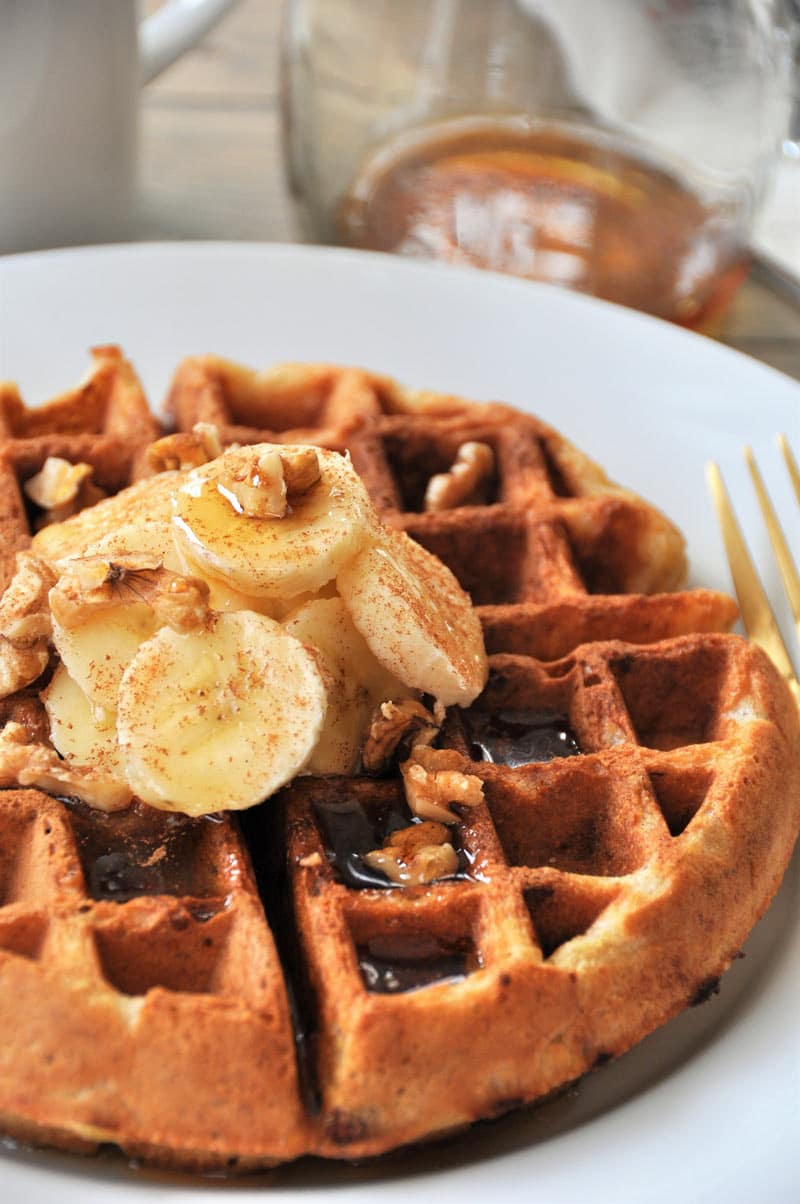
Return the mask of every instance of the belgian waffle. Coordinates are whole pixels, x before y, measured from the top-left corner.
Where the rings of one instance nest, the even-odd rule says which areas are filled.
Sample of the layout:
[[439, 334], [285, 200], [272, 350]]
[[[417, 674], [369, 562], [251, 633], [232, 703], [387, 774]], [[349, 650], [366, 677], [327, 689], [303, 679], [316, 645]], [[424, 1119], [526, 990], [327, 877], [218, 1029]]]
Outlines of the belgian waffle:
[[83, 380], [75, 387], [40, 406], [27, 406], [14, 383], [0, 383], [0, 579], [4, 588], [13, 571], [16, 553], [29, 545], [31, 531], [44, 515], [24, 494], [24, 484], [40, 471], [48, 457], [56, 457], [73, 464], [90, 464], [94, 483], [103, 493], [115, 493], [144, 471], [143, 451], [159, 435], [161, 429], [149, 406], [136, 373], [117, 347], [105, 346], [92, 349], [92, 366]]
[[[406, 391], [369, 373], [318, 366], [256, 374], [208, 357], [181, 366], [168, 399], [168, 418], [181, 429], [213, 420], [225, 441], [307, 441], [349, 450], [384, 517], [436, 551], [474, 593], [491, 651], [488, 687], [469, 710], [449, 712], [438, 743], [458, 750], [484, 784], [485, 802], [462, 813], [456, 833], [458, 876], [429, 886], [391, 887], [362, 858], [409, 818], [398, 775], [302, 778], [237, 822], [229, 814], [193, 820], [138, 806], [112, 816], [31, 790], [0, 791], [0, 1009], [7, 1039], [0, 1054], [0, 1125], [15, 1136], [88, 1151], [104, 1141], [159, 1164], [197, 1169], [258, 1167], [308, 1154], [360, 1158], [451, 1130], [541, 1097], [618, 1054], [713, 987], [777, 888], [800, 824], [800, 739], [796, 709], [778, 675], [758, 649], [721, 631], [734, 617], [729, 600], [707, 591], [668, 593], [684, 572], [681, 537], [652, 508], [616, 486], [552, 429], [512, 410]], [[491, 444], [496, 462], [484, 496], [440, 514], [421, 512], [423, 479], [446, 468], [466, 438]], [[0, 704], [0, 718], [41, 729], [42, 710], [33, 689]], [[21, 445], [35, 435], [9, 431], [1, 453], [18, 495]], [[12, 546], [25, 546], [35, 514], [16, 504]], [[138, 440], [119, 477], [144, 471]]]
[[[348, 450], [385, 523], [405, 530], [447, 564], [478, 607], [489, 652], [518, 652], [546, 659], [557, 658], [579, 643], [610, 637], [645, 642], [697, 631], [727, 631], [737, 613], [729, 597], [705, 589], [673, 593], [684, 581], [686, 566], [683, 538], [673, 525], [644, 500], [610, 481], [601, 468], [548, 425], [502, 404], [478, 405], [453, 396], [404, 389], [389, 379], [359, 370], [323, 365], [285, 365], [260, 374], [211, 356], [186, 360], [177, 370], [167, 402], [168, 419], [181, 431], [200, 421], [216, 423], [224, 442], [317, 442], [337, 450]], [[423, 511], [425, 483], [452, 464], [459, 447], [469, 440], [487, 443], [494, 450], [495, 468], [479, 504], [459, 505], [434, 514]]]

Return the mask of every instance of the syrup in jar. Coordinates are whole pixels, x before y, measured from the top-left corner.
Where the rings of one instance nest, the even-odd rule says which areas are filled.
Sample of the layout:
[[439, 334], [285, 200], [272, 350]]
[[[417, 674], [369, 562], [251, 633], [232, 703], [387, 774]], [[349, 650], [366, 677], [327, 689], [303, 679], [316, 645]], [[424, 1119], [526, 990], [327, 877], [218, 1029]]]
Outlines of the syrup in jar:
[[556, 127], [525, 127], [512, 120], [474, 118], [450, 122], [402, 136], [373, 154], [362, 168], [338, 211], [338, 240], [348, 245], [476, 266], [559, 284], [694, 327], [708, 326], [725, 307], [748, 270], [737, 234], [737, 213], [706, 204], [669, 173], [599, 141], [587, 141]]

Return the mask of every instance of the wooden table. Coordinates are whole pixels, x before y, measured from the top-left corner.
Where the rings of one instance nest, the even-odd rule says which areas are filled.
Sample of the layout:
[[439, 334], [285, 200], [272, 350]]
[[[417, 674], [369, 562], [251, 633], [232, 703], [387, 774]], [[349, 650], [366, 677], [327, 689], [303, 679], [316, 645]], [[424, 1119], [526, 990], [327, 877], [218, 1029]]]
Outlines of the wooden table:
[[[140, 200], [137, 236], [143, 239], [245, 239], [269, 241], [298, 241], [281, 165], [278, 63], [281, 0], [243, 0], [196, 50], [188, 54], [145, 91], [143, 105]], [[715, 337], [800, 380], [800, 310], [753, 274], [739, 293]]]

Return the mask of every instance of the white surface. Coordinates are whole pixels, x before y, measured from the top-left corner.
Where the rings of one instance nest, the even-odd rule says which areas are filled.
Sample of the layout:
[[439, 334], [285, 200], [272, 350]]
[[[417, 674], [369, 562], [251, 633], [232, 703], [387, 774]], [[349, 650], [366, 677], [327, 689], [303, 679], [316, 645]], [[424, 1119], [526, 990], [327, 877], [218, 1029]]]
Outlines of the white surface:
[[[751, 441], [788, 514], [788, 492], [780, 476], [771, 437], [784, 429], [800, 451], [800, 386], [751, 360], [661, 322], [566, 292], [486, 274], [341, 251], [240, 245], [129, 246], [0, 259], [0, 378], [16, 378], [31, 403], [71, 385], [86, 368], [86, 347], [117, 340], [134, 361], [154, 402], [162, 396], [174, 366], [185, 354], [213, 351], [256, 366], [294, 358], [359, 363], [394, 375], [407, 383], [514, 402], [555, 423], [618, 478], [667, 510], [689, 536], [693, 582], [728, 589], [728, 575], [703, 480], [703, 464], [711, 455], [721, 461], [755, 551], [766, 566], [766, 545], [740, 462], [740, 445]], [[544, 1204], [643, 1204], [661, 1201], [788, 1204], [797, 1201], [797, 1152], [800, 1147], [800, 868], [797, 857], [778, 897], [714, 999], [681, 1017], [556, 1102], [540, 1110], [476, 1128], [463, 1138], [362, 1169], [308, 1162], [242, 1183], [197, 1182], [129, 1170], [118, 1158], [87, 1160], [16, 1150], [0, 1151], [3, 1204], [148, 1204], [149, 1200], [213, 1204], [224, 1199], [329, 1204], [335, 1200], [403, 1201], [536, 1200]], [[774, 571], [764, 574], [772, 596], [780, 594]]]

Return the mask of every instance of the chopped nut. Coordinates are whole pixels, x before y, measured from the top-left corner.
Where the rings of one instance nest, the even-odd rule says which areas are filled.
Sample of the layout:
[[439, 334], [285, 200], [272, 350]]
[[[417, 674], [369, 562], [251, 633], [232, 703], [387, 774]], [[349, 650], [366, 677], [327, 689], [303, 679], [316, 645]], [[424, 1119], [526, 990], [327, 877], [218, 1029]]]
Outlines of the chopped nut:
[[35, 680], [48, 665], [51, 624], [47, 595], [55, 581], [55, 576], [51, 568], [42, 560], [29, 553], [20, 553], [17, 558], [16, 572], [0, 601], [0, 697], [7, 697]]
[[50, 742], [50, 724], [49, 719], [39, 696], [22, 690], [9, 697], [0, 701], [0, 728], [11, 722], [19, 723], [25, 730], [28, 741], [43, 743]]
[[0, 732], [0, 788], [17, 786], [38, 788], [52, 793], [78, 797], [91, 806], [107, 812], [124, 809], [131, 802], [132, 794], [127, 785], [113, 778], [94, 766], [73, 764], [61, 759], [54, 749], [43, 744], [29, 742], [29, 734], [23, 725], [10, 721]]
[[275, 449], [267, 452], [253, 453], [247, 464], [225, 477], [225, 487], [235, 498], [243, 514], [248, 517], [259, 518], [269, 518], [282, 517], [287, 513], [288, 507], [285, 482], [279, 453]]
[[156, 473], [171, 470], [185, 469], [198, 466], [213, 460], [223, 452], [218, 429], [213, 423], [198, 422], [193, 427], [191, 432], [180, 432], [169, 435], [155, 441], [147, 449], [147, 463]]
[[398, 703], [390, 701], [382, 703], [373, 715], [369, 733], [362, 751], [362, 764], [367, 773], [378, 772], [387, 767], [400, 744], [404, 743], [407, 748], [419, 744], [430, 744], [437, 736], [441, 719], [437, 720], [422, 704], [413, 699], [405, 699]]
[[295, 448], [290, 452], [281, 452], [280, 455], [288, 498], [304, 494], [315, 484], [320, 480], [321, 474], [317, 452], [313, 447]]
[[243, 515], [256, 518], [281, 518], [289, 512], [291, 498], [305, 494], [321, 477], [317, 452], [311, 447], [282, 451], [276, 448], [253, 450], [247, 462], [225, 478], [225, 488], [234, 495]]
[[368, 867], [382, 871], [391, 881], [401, 885], [419, 885], [453, 875], [458, 870], [458, 857], [449, 839], [446, 827], [439, 823], [426, 821], [418, 824], [414, 824], [392, 833], [384, 847], [366, 854], [363, 859]]
[[36, 521], [37, 528], [56, 522], [62, 521], [86, 506], [91, 505], [106, 495], [92, 481], [93, 467], [85, 463], [74, 464], [60, 457], [48, 457], [39, 472], [27, 480], [22, 487], [26, 496], [47, 513]]
[[89, 464], [83, 463], [74, 464], [62, 458], [50, 456], [45, 461], [40, 471], [24, 483], [23, 488], [26, 495], [39, 506], [45, 509], [61, 506], [73, 500], [77, 495], [82, 482], [92, 475], [93, 469]]
[[155, 586], [150, 602], [160, 619], [178, 633], [199, 629], [206, 624], [209, 614], [209, 586], [200, 579], [171, 574], [168, 570], [161, 569], [159, 574], [155, 574]]
[[436, 820], [446, 824], [458, 823], [458, 817], [446, 804], [456, 804], [469, 807], [478, 805], [483, 799], [483, 783], [477, 776], [464, 772], [467, 761], [454, 749], [435, 749], [420, 744], [413, 748], [411, 757], [401, 765], [407, 803], [413, 814], [424, 819]]
[[53, 616], [62, 627], [73, 628], [82, 624], [96, 611], [112, 608], [126, 602], [149, 604], [163, 622], [179, 632], [193, 630], [203, 626], [208, 618], [208, 585], [200, 579], [182, 576], [164, 568], [158, 560], [139, 553], [121, 556], [112, 561], [99, 556], [78, 558], [69, 562], [64, 572], [50, 591], [49, 604]]
[[315, 851], [301, 858], [300, 858], [298, 863], [301, 867], [308, 868], [315, 868], [321, 866], [323, 863], [322, 857], [318, 851]]
[[492, 447], [485, 443], [470, 441], [460, 446], [455, 460], [448, 472], [435, 475], [429, 480], [424, 499], [424, 511], [439, 511], [482, 500], [480, 496], [482, 487], [491, 479], [495, 470], [495, 457]]
[[425, 821], [418, 823], [413, 823], [404, 828], [396, 830], [390, 834], [384, 849], [392, 848], [398, 857], [404, 860], [411, 859], [421, 848], [447, 843], [450, 839], [447, 827], [441, 823], [430, 821]]

